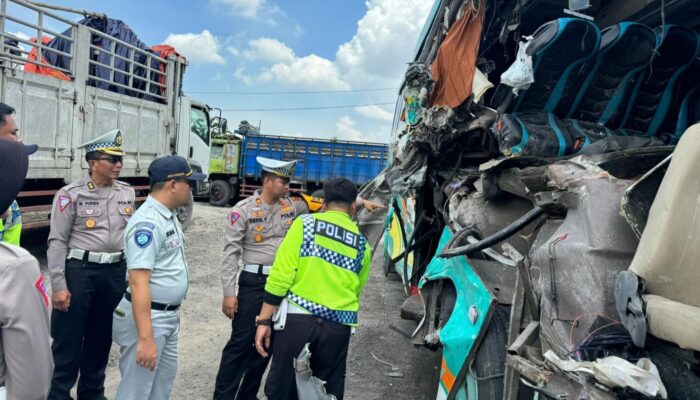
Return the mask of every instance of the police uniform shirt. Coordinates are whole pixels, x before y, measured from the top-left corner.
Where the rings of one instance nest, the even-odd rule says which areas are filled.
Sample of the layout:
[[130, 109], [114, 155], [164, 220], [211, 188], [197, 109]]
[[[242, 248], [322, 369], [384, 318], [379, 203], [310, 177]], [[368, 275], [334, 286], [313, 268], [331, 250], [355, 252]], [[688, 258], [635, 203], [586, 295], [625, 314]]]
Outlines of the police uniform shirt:
[[47, 255], [53, 291], [66, 289], [64, 270], [69, 249], [79, 249], [94, 252], [116, 253], [124, 250], [124, 233], [127, 223], [134, 212], [135, 193], [133, 188], [125, 182], [115, 181], [110, 187], [98, 188], [90, 178], [77, 181], [60, 189], [54, 198], [51, 214], [51, 226], [48, 240], [49, 244]]
[[308, 209], [304, 201], [298, 202], [288, 197], [283, 198], [272, 205], [265, 204], [261, 196], [261, 191], [257, 190], [254, 195], [237, 203], [229, 214], [226, 225], [221, 277], [224, 292], [224, 296], [236, 296], [238, 289], [237, 284], [241, 258], [244, 264], [256, 264], [269, 266], [273, 264], [276, 252], [296, 216], [308, 213]]
[[53, 367], [53, 362], [50, 344], [49, 305], [49, 298], [37, 260], [25, 250], [17, 246], [0, 243], [0, 386], [6, 386], [8, 399], [45, 399], [48, 394]]
[[149, 285], [151, 301], [166, 304], [180, 304], [186, 295], [188, 287], [188, 271], [184, 251], [184, 235], [176, 215], [161, 203], [149, 196], [129, 221], [126, 229], [125, 244], [125, 250], [128, 269], [147, 269], [152, 271]]

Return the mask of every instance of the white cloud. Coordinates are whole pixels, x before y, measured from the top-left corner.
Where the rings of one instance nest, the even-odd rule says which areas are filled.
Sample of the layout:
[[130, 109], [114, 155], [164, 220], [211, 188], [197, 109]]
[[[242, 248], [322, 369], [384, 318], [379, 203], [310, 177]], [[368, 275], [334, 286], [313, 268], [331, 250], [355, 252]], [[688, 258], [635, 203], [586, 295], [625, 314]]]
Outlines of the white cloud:
[[8, 32], [12, 35], [19, 38], [24, 40], [29, 41], [30, 37], [29, 35], [23, 32], [19, 31], [15, 32]]
[[[16, 31], [18, 32], [8, 32], [12, 35], [16, 37], [24, 40], [29, 41], [30, 37], [29, 35], [21, 31]], [[21, 42], [18, 42], [18, 45], [22, 50], [27, 51], [31, 51], [31, 46], [25, 44]], [[26, 54], [22, 54], [23, 57], [26, 57]]]
[[175, 47], [178, 52], [182, 54], [190, 61], [194, 64], [199, 63], [225, 64], [225, 59], [220, 55], [221, 46], [220, 41], [207, 30], [204, 30], [200, 33], [171, 34], [166, 38], [165, 43]]
[[354, 108], [354, 111], [363, 116], [371, 119], [388, 122], [393, 120], [393, 114], [385, 109], [379, 106], [375, 105], [369, 106], [362, 106]]
[[250, 59], [258, 59], [275, 63], [293, 63], [296, 57], [293, 50], [278, 40], [266, 37], [263, 37], [249, 41], [250, 49], [245, 52], [246, 56]]
[[256, 18], [259, 12], [266, 2], [266, 0], [213, 0], [212, 3], [217, 4], [228, 7], [229, 10], [235, 14], [248, 18]]
[[292, 62], [286, 63], [283, 62], [277, 63], [259, 75], [258, 79], [262, 81], [280, 83], [288, 86], [301, 87], [306, 89], [329, 90], [345, 90], [350, 89], [350, 85], [342, 79], [341, 75], [334, 63], [328, 60], [313, 54], [302, 58], [295, 58]]
[[[355, 36], [349, 41], [340, 45], [337, 51], [335, 60], [326, 59], [313, 54], [302, 57], [296, 56], [293, 50], [279, 40], [264, 37], [251, 41], [248, 49], [243, 53], [251, 60], [262, 60], [274, 63], [272, 66], [264, 67], [257, 80], [284, 84], [302, 89], [343, 90], [354, 88], [381, 88], [397, 86], [406, 68], [406, 64], [413, 59], [413, 51], [417, 38], [432, 4], [433, 0], [368, 0], [366, 4], [368, 9], [365, 15], [360, 19]], [[387, 120], [387, 114], [371, 110], [357, 111], [369, 114], [376, 119]]]
[[433, 0], [370, 0], [366, 3], [369, 11], [358, 22], [358, 28], [354, 37], [348, 42], [341, 45], [336, 54], [336, 64], [345, 74], [345, 78], [357, 86], [367, 85], [367, 82], [394, 85], [398, 84], [408, 62], [412, 60], [414, 47], [432, 4]]
[[236, 47], [232, 46], [228, 46], [226, 50], [233, 56], [236, 57], [240, 56], [241, 52]]
[[234, 76], [243, 82], [247, 85], [251, 85], [253, 82], [254, 78], [248, 74], [247, 75], [245, 67], [238, 67], [234, 72]]
[[365, 137], [361, 131], [355, 127], [355, 121], [349, 116], [346, 115], [339, 118], [336, 123], [336, 131], [337, 137], [343, 140], [362, 141], [366, 141]]

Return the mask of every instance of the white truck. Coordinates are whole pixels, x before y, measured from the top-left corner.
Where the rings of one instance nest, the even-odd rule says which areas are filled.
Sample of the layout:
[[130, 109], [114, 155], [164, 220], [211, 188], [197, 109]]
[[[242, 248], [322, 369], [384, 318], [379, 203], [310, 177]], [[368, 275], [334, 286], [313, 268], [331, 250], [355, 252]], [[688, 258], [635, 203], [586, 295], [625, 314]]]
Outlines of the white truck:
[[[74, 22], [65, 17], [65, 8], [20, 0], [0, 0], [0, 43], [4, 43], [0, 55], [0, 100], [16, 109], [15, 119], [23, 142], [40, 145], [38, 152], [31, 156], [27, 181], [17, 199], [23, 211], [24, 230], [47, 226], [52, 198], [56, 191], [68, 183], [86, 175], [87, 169], [83, 150], [75, 150], [76, 146], [116, 128], [123, 132], [123, 147], [126, 153], [120, 179], [131, 183], [137, 191], [137, 201], [144, 199], [148, 191], [147, 167], [154, 158], [169, 154], [178, 154], [187, 157], [195, 170], [208, 174], [211, 125], [208, 106], [182, 94], [182, 83], [187, 61], [173, 52], [163, 59], [144, 46], [135, 46], [83, 23]], [[180, 218], [185, 226], [190, 222], [192, 209], [191, 204], [180, 211]], [[193, 189], [194, 195], [207, 195], [208, 184], [201, 184]], [[83, 11], [87, 17], [107, 20], [105, 15]], [[53, 46], [49, 39], [62, 38], [62, 47]], [[60, 56], [64, 63], [48, 62]]]

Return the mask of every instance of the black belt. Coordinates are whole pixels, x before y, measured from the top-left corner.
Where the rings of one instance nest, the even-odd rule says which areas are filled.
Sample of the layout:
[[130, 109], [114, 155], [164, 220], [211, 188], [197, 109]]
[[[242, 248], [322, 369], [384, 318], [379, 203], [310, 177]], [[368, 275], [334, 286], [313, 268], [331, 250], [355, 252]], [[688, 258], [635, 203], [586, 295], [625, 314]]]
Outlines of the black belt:
[[[180, 308], [180, 304], [175, 305], [169, 304], [158, 303], [156, 302], [151, 302], [151, 309], [153, 310], [166, 311], [175, 311]], [[132, 298], [130, 293], [126, 292], [124, 296], [125, 299], [130, 302]]]

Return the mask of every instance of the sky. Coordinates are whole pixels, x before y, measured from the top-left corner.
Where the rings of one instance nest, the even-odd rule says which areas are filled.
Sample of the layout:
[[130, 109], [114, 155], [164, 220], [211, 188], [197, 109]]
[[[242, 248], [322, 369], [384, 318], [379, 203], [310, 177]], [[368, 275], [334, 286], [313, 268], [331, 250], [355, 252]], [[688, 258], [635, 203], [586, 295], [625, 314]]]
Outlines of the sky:
[[[51, 3], [103, 13], [127, 23], [144, 43], [150, 46], [163, 43], [170, 44], [188, 59], [189, 64], [184, 81], [185, 93], [215, 108], [220, 108], [232, 128], [242, 119], [261, 126], [262, 133], [388, 143], [399, 86], [408, 62], [412, 61], [417, 41], [433, 0], [183, 0], [108, 0], [46, 0]], [[256, 111], [262, 109], [335, 107], [351, 105], [356, 107], [286, 111]], [[80, 16], [67, 14], [70, 19], [79, 20]], [[23, 32], [35, 37], [35, 32]]]

